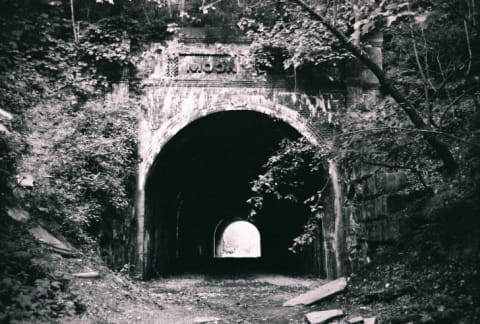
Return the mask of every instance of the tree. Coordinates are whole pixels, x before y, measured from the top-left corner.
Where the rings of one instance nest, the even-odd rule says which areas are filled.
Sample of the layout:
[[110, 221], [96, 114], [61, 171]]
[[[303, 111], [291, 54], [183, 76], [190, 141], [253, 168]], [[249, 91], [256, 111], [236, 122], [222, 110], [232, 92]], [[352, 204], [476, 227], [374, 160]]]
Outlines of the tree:
[[[242, 21], [241, 26], [249, 30], [257, 37], [258, 47], [263, 49], [272, 48], [286, 48], [283, 55], [284, 67], [300, 68], [309, 64], [318, 65], [326, 62], [338, 66], [349, 59], [348, 53], [364, 64], [378, 79], [384, 92], [392, 97], [417, 131], [421, 134], [443, 162], [445, 169], [450, 173], [456, 169], [458, 164], [447, 143], [439, 137], [444, 135], [431, 124], [428, 112], [425, 112], [418, 98], [412, 98], [398, 82], [382, 70], [367, 54], [360, 41], [362, 37], [376, 30], [387, 32], [392, 29], [407, 26], [414, 28], [420, 25], [427, 26], [441, 17], [464, 17], [453, 21], [462, 23], [462, 19], [472, 25], [469, 29], [474, 29], [473, 25], [478, 19], [473, 18], [479, 15], [473, 4], [456, 6], [458, 12], [453, 12], [457, 2], [443, 1], [439, 4], [426, 1], [412, 1], [412, 5], [403, 1], [383, 1], [379, 4], [368, 1], [315, 1], [308, 3], [301, 0], [276, 1], [259, 5], [251, 4], [250, 16]], [[471, 52], [476, 34], [470, 31], [467, 44], [463, 44], [462, 50]], [[438, 85], [431, 89], [432, 79], [424, 78], [420, 80], [432, 91], [440, 93], [444, 86]], [[450, 32], [454, 31], [458, 37], [465, 39], [464, 35], [458, 33], [455, 26], [450, 25]], [[265, 14], [266, 8], [270, 9], [273, 13]], [[470, 57], [474, 57], [470, 52]]]

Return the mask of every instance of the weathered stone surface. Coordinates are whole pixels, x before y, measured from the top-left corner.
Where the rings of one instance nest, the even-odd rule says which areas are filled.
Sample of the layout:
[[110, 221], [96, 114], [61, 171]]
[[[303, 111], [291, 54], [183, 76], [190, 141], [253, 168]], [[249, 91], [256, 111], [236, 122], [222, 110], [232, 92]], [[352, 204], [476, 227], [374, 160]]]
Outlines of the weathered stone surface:
[[[145, 185], [154, 167], [155, 160], [167, 143], [189, 124], [220, 112], [235, 111], [250, 111], [273, 117], [288, 124], [313, 143], [326, 142], [330, 143], [334, 120], [339, 110], [346, 110], [345, 103], [346, 99], [343, 89], [320, 89], [314, 93], [293, 90], [287, 78], [267, 78], [250, 70], [250, 45], [235, 42], [225, 44], [201, 43], [206, 30], [190, 30], [186, 33], [196, 42], [174, 40], [159, 44], [153, 44], [142, 54], [142, 58], [136, 64], [138, 75], [142, 80], [143, 93], [138, 103], [141, 108], [139, 119], [139, 155], [141, 162], [138, 169], [138, 191], [136, 208], [137, 224], [137, 263], [144, 265], [135, 268], [153, 272], [153, 268], [161, 268], [165, 258], [155, 257], [150, 247], [163, 245], [160, 238], [170, 236], [162, 232], [153, 236], [149, 233], [154, 230], [148, 227], [149, 222], [145, 221], [149, 208], [146, 198], [149, 192]], [[326, 251], [325, 255], [335, 254], [324, 263], [330, 265], [321, 271], [333, 277], [342, 273], [340, 258], [341, 231], [333, 226], [324, 231], [324, 236], [333, 237], [333, 244], [325, 244], [338, 249]], [[335, 224], [334, 216], [340, 214], [326, 213], [324, 224], [328, 222]]]
[[17, 178], [17, 184], [22, 187], [27, 188], [33, 188], [34, 184], [34, 178], [31, 174], [25, 173], [20, 173], [22, 174], [18, 174], [16, 178]]
[[365, 324], [377, 324], [377, 320], [376, 317], [371, 317], [369, 318], [365, 318], [363, 322]]
[[76, 273], [72, 275], [79, 278], [90, 279], [99, 278], [100, 276], [99, 272], [95, 271], [89, 271], [91, 272], [77, 273]]
[[30, 216], [28, 212], [22, 209], [16, 208], [8, 208], [7, 211], [8, 216], [17, 221], [22, 223], [27, 222], [30, 218]]
[[283, 306], [308, 305], [312, 304], [331, 295], [339, 292], [344, 290], [347, 285], [346, 278], [342, 277], [337, 279], [305, 293], [290, 300], [284, 303]]
[[12, 133], [7, 129], [8, 128], [1, 123], [0, 124], [0, 133], [6, 134], [9, 135]]
[[356, 180], [355, 185], [355, 193], [357, 198], [362, 199], [371, 199], [379, 195], [383, 194], [394, 193], [402, 189], [408, 184], [408, 180], [406, 174], [403, 172], [381, 172], [377, 171], [376, 173], [370, 175], [366, 175], [362, 180]]
[[366, 201], [363, 203], [357, 216], [359, 221], [366, 221], [379, 218], [384, 217], [388, 215], [387, 202], [387, 196], [380, 196], [370, 200]]
[[308, 323], [313, 324], [318, 324], [325, 323], [330, 319], [344, 315], [344, 314], [343, 310], [337, 309], [334, 310], [320, 311], [319, 311], [306, 314], [306, 316]]
[[371, 242], [383, 242], [395, 240], [400, 234], [400, 227], [399, 220], [395, 218], [387, 218], [365, 223], [365, 228], [367, 236], [367, 240]]
[[347, 319], [347, 323], [351, 324], [364, 323], [364, 318], [361, 316], [357, 316]]
[[51, 246], [57, 249], [63, 250], [66, 251], [74, 252], [74, 251], [71, 246], [59, 240], [43, 228], [40, 226], [38, 226], [33, 228], [29, 229], [29, 232], [38, 240], [43, 243]]
[[218, 323], [221, 319], [217, 317], [215, 317], [209, 316], [211, 317], [205, 316], [207, 317], [196, 317], [193, 322], [196, 323]]
[[11, 120], [15, 117], [12, 114], [0, 108], [0, 119], [7, 120]]

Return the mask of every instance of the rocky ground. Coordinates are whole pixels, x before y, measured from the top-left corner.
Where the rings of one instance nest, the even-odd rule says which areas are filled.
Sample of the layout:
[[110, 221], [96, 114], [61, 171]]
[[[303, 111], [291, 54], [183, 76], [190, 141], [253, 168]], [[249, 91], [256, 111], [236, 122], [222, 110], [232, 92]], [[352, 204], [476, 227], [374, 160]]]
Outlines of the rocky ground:
[[[372, 249], [373, 262], [360, 272], [350, 277], [345, 291], [311, 306], [281, 307], [284, 301], [325, 283], [320, 279], [261, 274], [229, 275], [182, 275], [145, 282], [134, 280], [122, 273], [115, 273], [105, 267], [93, 252], [84, 252], [76, 256], [63, 256], [36, 242], [19, 224], [7, 219], [2, 221], [0, 261], [1, 282], [0, 289], [0, 323], [192, 323], [199, 322], [222, 323], [305, 323], [305, 313], [336, 308], [342, 309], [349, 318], [359, 315], [365, 317], [376, 316], [380, 323], [480, 323], [480, 256], [478, 247], [462, 241], [476, 241], [466, 236], [459, 237], [443, 235], [444, 230], [427, 225], [421, 226], [403, 241], [391, 246]], [[77, 277], [78, 274], [86, 274], [86, 278]]]

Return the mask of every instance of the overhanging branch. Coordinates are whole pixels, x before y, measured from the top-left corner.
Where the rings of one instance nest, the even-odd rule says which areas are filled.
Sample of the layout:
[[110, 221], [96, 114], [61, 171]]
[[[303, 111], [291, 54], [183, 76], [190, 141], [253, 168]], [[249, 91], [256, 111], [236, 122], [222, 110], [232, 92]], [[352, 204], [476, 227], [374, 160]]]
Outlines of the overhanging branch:
[[[377, 78], [384, 91], [392, 97], [407, 115], [416, 128], [420, 130], [428, 130], [427, 125], [412, 103], [394, 86], [392, 81], [388, 78], [381, 68], [375, 63], [361, 47], [356, 45], [348, 39], [346, 35], [302, 0], [289, 0], [298, 5], [308, 12], [313, 19], [318, 21], [338, 39], [342, 45], [370, 70]], [[457, 169], [457, 164], [447, 145], [436, 137], [434, 133], [428, 132], [422, 132], [424, 138], [437, 153], [443, 162], [444, 166], [450, 173]]]

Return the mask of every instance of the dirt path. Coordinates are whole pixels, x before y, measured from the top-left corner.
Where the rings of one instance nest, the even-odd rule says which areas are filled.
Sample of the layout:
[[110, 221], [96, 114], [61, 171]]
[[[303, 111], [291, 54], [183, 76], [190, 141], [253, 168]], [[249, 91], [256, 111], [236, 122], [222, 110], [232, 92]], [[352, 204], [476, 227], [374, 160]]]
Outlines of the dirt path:
[[220, 319], [219, 323], [303, 323], [304, 309], [300, 307], [293, 308], [289, 307], [282, 307], [282, 303], [290, 298], [311, 288], [319, 285], [324, 281], [318, 280], [272, 275], [252, 275], [224, 277], [216, 276], [198, 276], [183, 276], [150, 282], [143, 284], [157, 300], [157, 302], [165, 307], [161, 320], [156, 323], [193, 323], [203, 317], [215, 317]]
[[79, 297], [78, 303], [85, 305], [86, 311], [78, 316], [63, 318], [61, 323], [147, 323], [170, 324], [188, 324], [197, 323], [202, 319], [212, 318], [208, 323], [226, 324], [231, 323], [304, 323], [304, 314], [308, 312], [308, 307], [282, 307], [283, 302], [311, 288], [323, 284], [323, 280], [275, 275], [244, 275], [226, 276], [186, 275], [145, 282], [130, 282], [111, 273], [100, 279], [72, 279], [71, 284]]

